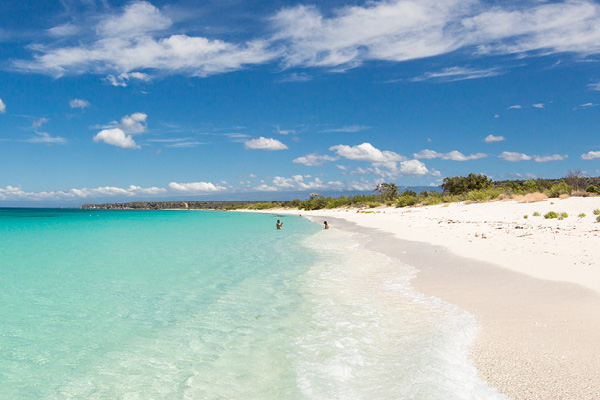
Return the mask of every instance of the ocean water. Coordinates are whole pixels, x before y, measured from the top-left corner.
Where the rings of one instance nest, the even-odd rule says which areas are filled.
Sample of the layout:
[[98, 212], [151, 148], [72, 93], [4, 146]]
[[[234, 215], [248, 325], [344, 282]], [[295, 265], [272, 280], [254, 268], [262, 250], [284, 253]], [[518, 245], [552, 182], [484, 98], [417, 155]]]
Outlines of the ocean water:
[[[0, 209], [0, 399], [503, 399], [480, 378], [466, 354], [478, 330], [472, 316], [461, 309], [415, 292], [409, 282], [416, 272], [412, 267], [363, 248], [364, 237], [332, 229], [326, 230], [302, 217], [204, 211], [62, 210]], [[285, 223], [281, 231], [274, 230], [277, 217]]]

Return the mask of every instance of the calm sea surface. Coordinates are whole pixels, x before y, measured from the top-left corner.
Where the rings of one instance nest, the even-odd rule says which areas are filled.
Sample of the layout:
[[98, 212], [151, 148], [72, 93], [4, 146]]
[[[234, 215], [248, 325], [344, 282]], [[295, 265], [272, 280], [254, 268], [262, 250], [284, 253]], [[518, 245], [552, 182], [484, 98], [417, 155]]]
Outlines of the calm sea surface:
[[[413, 268], [361, 247], [365, 238], [333, 229], [327, 231], [302, 217], [203, 211], [115, 211], [35, 209], [0, 209], [0, 399], [445, 399], [502, 399], [480, 379], [466, 354], [478, 330], [471, 315], [455, 307], [415, 292], [409, 283], [415, 272]], [[275, 230], [275, 219], [284, 221], [283, 231]]]

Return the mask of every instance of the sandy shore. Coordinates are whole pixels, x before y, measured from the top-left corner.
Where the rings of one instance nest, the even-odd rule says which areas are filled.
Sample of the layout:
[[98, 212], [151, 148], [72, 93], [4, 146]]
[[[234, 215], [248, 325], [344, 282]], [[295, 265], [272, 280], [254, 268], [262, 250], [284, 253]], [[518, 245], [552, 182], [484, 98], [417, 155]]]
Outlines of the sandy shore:
[[[300, 212], [306, 216], [327, 219], [332, 228], [358, 230], [370, 236], [369, 248], [398, 259], [421, 270], [412, 284], [420, 291], [458, 305], [474, 314], [482, 330], [472, 350], [472, 357], [483, 378], [492, 386], [514, 399], [600, 399], [600, 353], [597, 349], [600, 338], [600, 226], [592, 210], [600, 208], [600, 198], [551, 199], [533, 203], [506, 201], [477, 204], [455, 204], [401, 209], [391, 208], [363, 210], [335, 210]], [[569, 213], [566, 219], [544, 219], [543, 215], [550, 211]], [[276, 212], [298, 214], [298, 210]], [[542, 216], [532, 216], [536, 212]]]

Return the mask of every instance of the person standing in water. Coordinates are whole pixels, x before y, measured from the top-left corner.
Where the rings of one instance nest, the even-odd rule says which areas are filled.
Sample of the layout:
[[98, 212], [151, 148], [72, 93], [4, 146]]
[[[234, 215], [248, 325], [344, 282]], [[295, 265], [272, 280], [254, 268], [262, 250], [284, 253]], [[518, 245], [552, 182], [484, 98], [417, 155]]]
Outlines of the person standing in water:
[[328, 225], [327, 221], [324, 221], [324, 229], [329, 229], [329, 225]]
[[283, 225], [283, 222], [280, 222], [280, 220], [277, 220], [276, 225], [277, 230], [280, 230]]

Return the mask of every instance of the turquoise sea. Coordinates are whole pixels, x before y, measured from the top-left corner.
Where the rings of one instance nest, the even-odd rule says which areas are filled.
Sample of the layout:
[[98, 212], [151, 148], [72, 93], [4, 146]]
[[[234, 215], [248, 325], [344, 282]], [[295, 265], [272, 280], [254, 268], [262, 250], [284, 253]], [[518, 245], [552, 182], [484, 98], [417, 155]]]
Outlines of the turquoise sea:
[[[321, 225], [296, 216], [204, 211], [162, 211], [47, 209], [0, 209], [0, 399], [445, 399], [503, 399], [480, 378], [466, 354], [478, 330], [472, 316], [458, 308], [414, 291], [410, 285], [415, 269], [363, 248], [364, 237], [334, 229], [323, 231]], [[274, 229], [277, 217], [285, 223], [281, 231]]]

